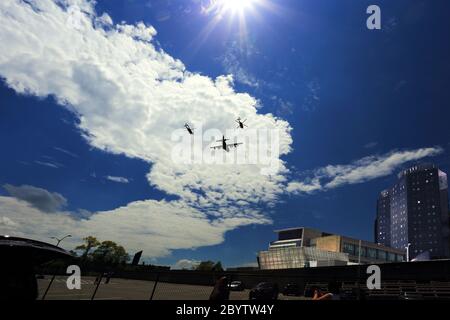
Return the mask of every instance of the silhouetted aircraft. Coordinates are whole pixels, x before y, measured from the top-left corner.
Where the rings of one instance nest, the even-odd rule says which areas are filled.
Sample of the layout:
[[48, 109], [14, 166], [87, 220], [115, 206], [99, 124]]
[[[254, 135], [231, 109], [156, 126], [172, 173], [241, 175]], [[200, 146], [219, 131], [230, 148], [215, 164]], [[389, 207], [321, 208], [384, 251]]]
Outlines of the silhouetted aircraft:
[[240, 128], [243, 129], [245, 125], [246, 128], [248, 126], [246, 125], [245, 122], [247, 119], [246, 119], [242, 121], [241, 122], [241, 118], [240, 117], [235, 120], [238, 124], [238, 127], [236, 128]]
[[193, 135], [194, 134], [193, 130], [195, 129], [193, 128], [191, 128], [188, 123], [185, 123], [184, 127], [186, 128], [189, 133], [189, 134]]
[[223, 140], [217, 140], [217, 142], [222, 142], [222, 144], [218, 146], [214, 146], [210, 148], [213, 149], [222, 149], [228, 152], [230, 147], [238, 147], [236, 146], [240, 145], [244, 143], [235, 143], [227, 144], [226, 141], [230, 139], [225, 139], [224, 135], [222, 139]]

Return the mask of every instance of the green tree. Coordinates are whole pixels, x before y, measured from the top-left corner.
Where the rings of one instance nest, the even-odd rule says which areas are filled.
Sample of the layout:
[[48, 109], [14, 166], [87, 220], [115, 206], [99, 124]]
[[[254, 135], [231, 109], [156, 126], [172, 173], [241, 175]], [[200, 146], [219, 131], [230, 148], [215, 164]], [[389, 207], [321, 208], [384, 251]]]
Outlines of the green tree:
[[225, 271], [224, 270], [220, 261], [218, 261], [213, 267], [213, 271], [221, 272]]
[[95, 250], [92, 254], [93, 259], [96, 263], [112, 265], [123, 264], [127, 262], [130, 258], [124, 247], [119, 245], [112, 241], [107, 240], [102, 242]]
[[215, 264], [213, 261], [207, 260], [209, 261], [204, 261], [200, 262], [200, 263], [195, 269], [195, 270], [202, 271], [209, 271], [213, 270], [213, 268]]
[[100, 242], [96, 238], [92, 236], [88, 236], [83, 239], [85, 242], [85, 243], [81, 245], [76, 247], [75, 250], [83, 250], [82, 258], [85, 259], [87, 258], [90, 252], [93, 248], [95, 248], [100, 245]]
[[223, 271], [223, 268], [220, 261], [216, 262], [208, 260], [209, 261], [202, 261], [196, 268], [195, 266], [195, 270], [202, 271]]

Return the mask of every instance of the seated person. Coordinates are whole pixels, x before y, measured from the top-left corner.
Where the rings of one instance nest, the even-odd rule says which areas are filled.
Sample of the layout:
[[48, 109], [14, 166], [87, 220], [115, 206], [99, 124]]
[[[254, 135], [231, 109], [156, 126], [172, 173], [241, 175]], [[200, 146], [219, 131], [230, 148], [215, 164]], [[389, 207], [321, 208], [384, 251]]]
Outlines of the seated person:
[[312, 300], [340, 300], [340, 284], [337, 282], [332, 281], [328, 285], [328, 292], [322, 292], [320, 288], [318, 287], [314, 287], [313, 290], [314, 294]]

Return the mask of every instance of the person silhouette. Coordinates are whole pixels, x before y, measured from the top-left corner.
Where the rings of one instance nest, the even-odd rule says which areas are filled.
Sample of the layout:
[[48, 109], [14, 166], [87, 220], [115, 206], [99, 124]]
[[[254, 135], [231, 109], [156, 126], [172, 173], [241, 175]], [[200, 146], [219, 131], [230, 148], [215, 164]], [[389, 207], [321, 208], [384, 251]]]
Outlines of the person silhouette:
[[213, 291], [211, 293], [209, 300], [214, 301], [218, 301], [229, 300], [229, 296], [230, 292], [228, 286], [228, 281], [227, 277], [223, 276], [216, 281]]

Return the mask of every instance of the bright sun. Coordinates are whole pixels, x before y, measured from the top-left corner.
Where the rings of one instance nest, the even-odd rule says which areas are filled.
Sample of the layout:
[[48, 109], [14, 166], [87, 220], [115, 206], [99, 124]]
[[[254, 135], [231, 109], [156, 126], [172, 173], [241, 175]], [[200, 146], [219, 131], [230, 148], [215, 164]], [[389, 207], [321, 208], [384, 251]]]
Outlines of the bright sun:
[[263, 18], [259, 11], [263, 10], [275, 12], [278, 8], [272, 4], [272, 0], [205, 0], [207, 4], [202, 6], [202, 13], [203, 13], [212, 17], [199, 36], [201, 43], [205, 42], [217, 25], [225, 25], [225, 32], [238, 32], [240, 43], [244, 43], [247, 33], [247, 19], [251, 20], [254, 22], [261, 22]]
[[240, 14], [238, 15], [243, 15], [245, 11], [253, 9], [253, 5], [263, 0], [211, 0], [210, 5], [206, 9], [207, 11], [212, 12], [216, 14], [222, 15], [222, 16], [226, 14], [230, 15]]
[[230, 11], [234, 13], [239, 12], [237, 11], [242, 12], [249, 8], [253, 7], [251, 6], [258, 0], [219, 0], [221, 8], [222, 6], [223, 11]]

